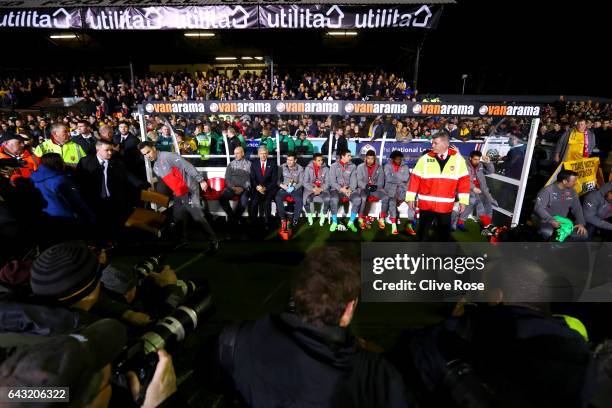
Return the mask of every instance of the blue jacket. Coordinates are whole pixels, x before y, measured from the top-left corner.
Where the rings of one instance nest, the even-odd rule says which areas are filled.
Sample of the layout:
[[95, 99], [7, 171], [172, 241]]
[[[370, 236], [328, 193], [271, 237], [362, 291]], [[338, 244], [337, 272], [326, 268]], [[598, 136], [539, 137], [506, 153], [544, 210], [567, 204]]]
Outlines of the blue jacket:
[[31, 179], [34, 183], [37, 189], [41, 191], [43, 197], [47, 203], [44, 212], [53, 217], [61, 217], [73, 219], [79, 219], [83, 221], [93, 221], [94, 217], [92, 212], [82, 199], [78, 192], [74, 183], [68, 176], [41, 165], [36, 172], [32, 174]]

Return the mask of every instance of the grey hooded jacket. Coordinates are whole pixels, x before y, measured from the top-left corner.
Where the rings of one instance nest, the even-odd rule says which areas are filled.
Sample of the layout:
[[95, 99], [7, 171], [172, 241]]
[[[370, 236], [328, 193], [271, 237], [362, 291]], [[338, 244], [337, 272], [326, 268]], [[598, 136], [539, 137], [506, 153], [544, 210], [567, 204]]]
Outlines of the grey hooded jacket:
[[229, 188], [237, 187], [241, 187], [247, 189], [250, 187], [250, 180], [251, 162], [244, 158], [240, 160], [234, 160], [230, 163], [226, 169], [225, 176], [225, 186]]
[[355, 191], [357, 188], [356, 166], [351, 162], [347, 163], [346, 165], [342, 165], [340, 161], [335, 161], [331, 166], [330, 171], [328, 175], [327, 183], [332, 191], [339, 191], [343, 187], [348, 186], [351, 190]]
[[474, 179], [475, 177], [478, 182], [483, 195], [490, 201], [494, 201], [491, 195], [487, 184], [486, 175], [494, 173], [495, 171], [493, 164], [491, 162], [487, 163], [481, 162], [474, 168], [470, 162], [469, 158], [466, 158], [466, 165], [470, 178], [470, 192], [471, 198], [474, 198], [476, 194], [474, 191], [475, 186]]
[[612, 203], [607, 201], [605, 197], [608, 192], [612, 190], [612, 183], [605, 183], [599, 190], [588, 193], [584, 199], [583, 208], [584, 217], [587, 223], [591, 224], [599, 228], [607, 230], [612, 230], [612, 223], [605, 221], [612, 216]]
[[279, 173], [279, 184], [288, 184], [292, 182], [295, 190], [302, 188], [303, 184], [303, 175], [304, 171], [303, 167], [296, 163], [293, 169], [289, 168], [288, 164], [286, 163], [281, 166]]
[[[317, 181], [317, 177], [315, 176], [314, 165], [314, 161], [311, 160], [304, 170], [302, 181], [305, 193], [310, 194], [315, 186], [315, 182]], [[322, 191], [327, 191], [329, 188], [328, 182], [329, 168], [324, 163], [319, 170], [318, 179], [321, 183]]]
[[579, 198], [575, 190], [571, 189], [560, 190], [556, 182], [543, 188], [538, 194], [534, 211], [540, 218], [543, 223], [550, 223], [556, 215], [563, 217], [567, 217], [571, 209], [571, 211], [575, 219], [575, 223], [583, 225], [585, 224], [582, 208]]
[[384, 190], [388, 196], [403, 200], [405, 197], [410, 177], [410, 171], [408, 165], [403, 162], [399, 167], [398, 171], [396, 172], [391, 160], [384, 165], [385, 185]]
[[377, 186], [377, 190], [381, 190], [384, 188], [385, 176], [383, 168], [377, 161], [374, 165], [375, 168], [372, 175], [371, 180], [370, 180], [366, 163], [365, 162], [358, 165], [356, 171], [357, 187], [360, 191], [364, 190], [368, 184], [373, 184]]

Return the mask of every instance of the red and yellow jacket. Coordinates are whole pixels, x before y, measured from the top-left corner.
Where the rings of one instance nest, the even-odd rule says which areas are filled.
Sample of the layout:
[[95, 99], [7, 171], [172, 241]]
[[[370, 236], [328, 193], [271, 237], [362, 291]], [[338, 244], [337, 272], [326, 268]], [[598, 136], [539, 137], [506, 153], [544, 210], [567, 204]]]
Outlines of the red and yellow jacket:
[[415, 201], [418, 194], [418, 209], [440, 213], [451, 213], [457, 195], [461, 204], [469, 205], [470, 180], [465, 159], [456, 150], [448, 149], [449, 156], [442, 172], [434, 152], [429, 152], [420, 158], [412, 171], [406, 195], [406, 201]]
[[[39, 159], [35, 156], [31, 154], [28, 150], [24, 150], [22, 154], [19, 159], [27, 165], [18, 169], [10, 176], [11, 182], [18, 178], [29, 178], [33, 172], [37, 170], [39, 163]], [[5, 152], [4, 148], [0, 147], [0, 159], [8, 159], [15, 157]]]

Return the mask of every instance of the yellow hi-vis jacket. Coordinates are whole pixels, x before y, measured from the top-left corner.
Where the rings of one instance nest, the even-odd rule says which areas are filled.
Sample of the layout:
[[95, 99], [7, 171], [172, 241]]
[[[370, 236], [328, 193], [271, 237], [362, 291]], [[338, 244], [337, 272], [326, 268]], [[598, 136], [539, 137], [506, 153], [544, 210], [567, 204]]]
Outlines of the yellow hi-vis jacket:
[[469, 205], [470, 180], [465, 159], [456, 150], [448, 149], [449, 157], [442, 171], [434, 152], [429, 152], [420, 158], [412, 171], [406, 195], [406, 201], [415, 201], [418, 194], [418, 206], [420, 210], [431, 211], [438, 213], [451, 213], [457, 195], [461, 204]]
[[76, 165], [82, 157], [87, 155], [81, 146], [72, 141], [68, 141], [63, 145], [58, 145], [51, 140], [47, 140], [38, 146], [37, 146], [34, 152], [37, 157], [41, 157], [44, 153], [58, 153], [63, 159], [65, 164]]

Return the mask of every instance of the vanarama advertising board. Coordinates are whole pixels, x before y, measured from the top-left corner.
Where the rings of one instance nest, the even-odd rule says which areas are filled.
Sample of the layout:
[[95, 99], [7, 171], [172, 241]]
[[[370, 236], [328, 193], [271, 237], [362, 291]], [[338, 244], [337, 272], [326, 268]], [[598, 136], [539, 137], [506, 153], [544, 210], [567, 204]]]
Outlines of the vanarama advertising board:
[[486, 116], [529, 117], [539, 117], [541, 107], [533, 105], [485, 105], [467, 102], [455, 103], [430, 103], [383, 101], [347, 101], [335, 100], [331, 101], [307, 100], [270, 100], [238, 101], [170, 102], [151, 102], [144, 104], [145, 112], [149, 114], [185, 114], [194, 113], [217, 114], [233, 114], [328, 115], [380, 116], [384, 115], [399, 116], [465, 116], [469, 117]]

